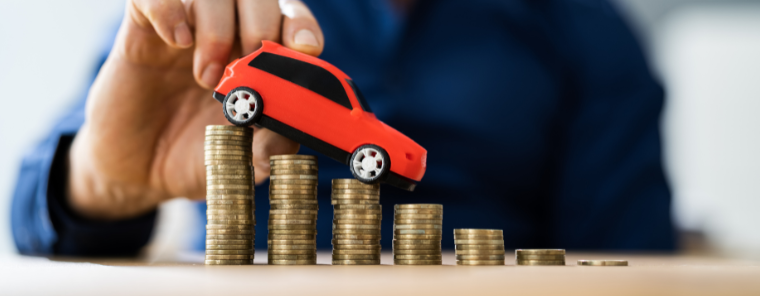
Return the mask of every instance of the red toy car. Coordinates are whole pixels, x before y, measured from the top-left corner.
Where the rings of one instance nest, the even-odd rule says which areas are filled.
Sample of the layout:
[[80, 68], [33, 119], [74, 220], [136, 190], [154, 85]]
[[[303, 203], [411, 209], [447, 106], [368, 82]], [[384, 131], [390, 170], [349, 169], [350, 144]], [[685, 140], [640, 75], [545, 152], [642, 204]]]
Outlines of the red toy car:
[[318, 58], [291, 50], [273, 42], [263, 41], [262, 47], [248, 56], [236, 60], [227, 66], [223, 77], [214, 92], [214, 98], [222, 103], [225, 116], [233, 124], [239, 126], [249, 126], [254, 124], [267, 128], [313, 149], [349, 166], [354, 177], [365, 183], [383, 182], [411, 191], [415, 188], [415, 181], [420, 181], [426, 170], [426, 150], [411, 139], [377, 119], [354, 82], [336, 67]]

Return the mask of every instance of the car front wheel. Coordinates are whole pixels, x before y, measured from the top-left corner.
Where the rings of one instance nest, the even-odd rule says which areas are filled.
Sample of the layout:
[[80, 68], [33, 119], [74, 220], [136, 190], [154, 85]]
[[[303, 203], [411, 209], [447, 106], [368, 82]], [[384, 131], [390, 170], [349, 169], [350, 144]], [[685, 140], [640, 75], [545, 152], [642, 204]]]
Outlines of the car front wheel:
[[257, 122], [261, 116], [263, 108], [263, 104], [260, 94], [248, 87], [238, 87], [228, 93], [223, 102], [223, 108], [224, 114], [228, 121], [237, 126], [250, 126]]
[[361, 182], [371, 184], [384, 180], [390, 171], [390, 159], [385, 150], [375, 145], [364, 145], [355, 150], [350, 160], [350, 167], [352, 175]]

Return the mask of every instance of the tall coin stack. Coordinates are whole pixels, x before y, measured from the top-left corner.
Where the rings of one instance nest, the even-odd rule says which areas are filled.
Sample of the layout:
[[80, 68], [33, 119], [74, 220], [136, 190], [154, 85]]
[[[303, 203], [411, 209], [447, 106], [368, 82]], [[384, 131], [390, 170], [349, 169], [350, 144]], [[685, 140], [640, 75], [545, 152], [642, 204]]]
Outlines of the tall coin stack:
[[206, 169], [207, 191], [207, 212], [205, 265], [248, 265], [253, 264], [254, 253], [253, 244], [255, 233], [255, 216], [253, 168], [251, 164], [252, 158], [252, 129], [244, 127], [211, 125], [206, 127], [205, 133], [204, 152]]
[[316, 265], [316, 224], [318, 209], [317, 197], [318, 163], [315, 156], [307, 155], [277, 155], [270, 157], [270, 189], [269, 193], [270, 205], [268, 244], [268, 264], [273, 265]]
[[393, 252], [395, 265], [442, 265], [441, 247], [443, 206], [439, 204], [397, 204], [394, 208], [394, 229]]
[[454, 229], [455, 251], [457, 265], [505, 265], [505, 255], [503, 231], [494, 229]]
[[516, 265], [558, 265], [565, 266], [565, 249], [516, 249]]
[[380, 189], [379, 184], [365, 184], [355, 179], [332, 179], [332, 197], [331, 202], [334, 206], [333, 237], [332, 242], [333, 248], [332, 265], [379, 265], [381, 256], [380, 233], [382, 207], [379, 203]]

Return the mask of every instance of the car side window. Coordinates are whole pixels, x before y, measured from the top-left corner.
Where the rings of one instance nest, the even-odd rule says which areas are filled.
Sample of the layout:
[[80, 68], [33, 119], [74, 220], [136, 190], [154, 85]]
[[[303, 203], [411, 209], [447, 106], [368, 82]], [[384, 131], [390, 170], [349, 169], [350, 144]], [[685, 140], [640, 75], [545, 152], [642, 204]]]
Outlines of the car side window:
[[350, 101], [339, 79], [323, 68], [312, 64], [287, 57], [266, 52], [265, 51], [251, 61], [248, 65], [272, 74], [281, 78], [308, 89], [336, 103], [349, 109], [352, 109]]

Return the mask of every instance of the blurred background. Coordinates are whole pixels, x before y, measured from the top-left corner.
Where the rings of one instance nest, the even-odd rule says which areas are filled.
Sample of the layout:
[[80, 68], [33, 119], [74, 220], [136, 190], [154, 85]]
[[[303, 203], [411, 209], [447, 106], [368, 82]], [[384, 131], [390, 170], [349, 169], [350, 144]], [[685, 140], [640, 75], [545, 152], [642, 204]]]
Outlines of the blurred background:
[[[760, 155], [760, 58], [760, 0], [610, 0], [615, 2], [634, 28], [650, 57], [650, 63], [667, 89], [667, 100], [662, 122], [668, 175], [674, 192], [674, 217], [682, 234], [682, 249], [688, 253], [706, 253], [724, 256], [760, 258]], [[40, 139], [63, 112], [85, 91], [97, 62], [121, 16], [124, 0], [40, 0], [32, 1], [0, 0], [0, 89], [5, 98], [0, 101], [0, 232], [0, 255], [15, 252], [9, 226], [11, 195], [22, 156]], [[192, 240], [190, 228], [201, 227], [190, 202], [179, 199], [163, 205], [159, 224], [151, 247], [160, 252], [172, 252]]]

